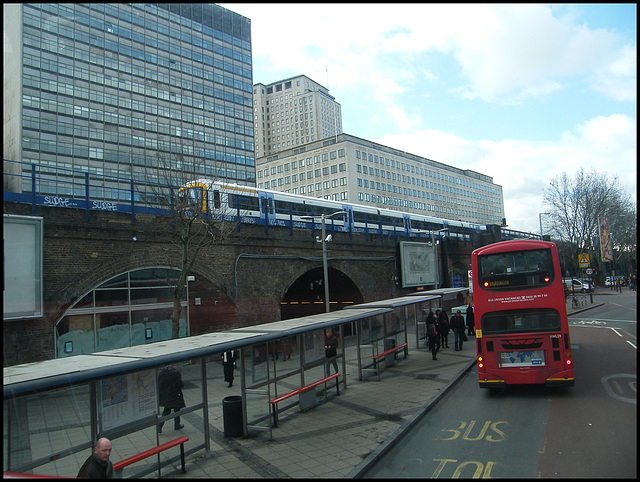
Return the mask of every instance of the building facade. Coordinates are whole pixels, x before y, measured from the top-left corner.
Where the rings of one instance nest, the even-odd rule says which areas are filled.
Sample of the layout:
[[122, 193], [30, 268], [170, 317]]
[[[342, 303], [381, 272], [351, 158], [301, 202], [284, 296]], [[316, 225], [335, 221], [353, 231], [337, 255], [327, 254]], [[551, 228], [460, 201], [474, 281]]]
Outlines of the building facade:
[[[159, 166], [179, 176], [186, 172], [242, 184], [255, 185], [255, 169], [252, 91], [251, 23], [249, 19], [213, 4], [4, 4], [4, 122], [3, 159], [38, 165], [39, 169], [56, 168], [55, 176], [62, 176], [60, 168], [88, 172], [95, 179], [104, 179], [104, 199], [119, 200], [118, 178], [156, 179]], [[37, 186], [40, 194], [53, 194], [54, 185], [44, 184]], [[19, 164], [4, 168], [19, 175]], [[32, 189], [24, 181], [14, 189]]]
[[318, 140], [284, 150], [276, 154], [256, 159], [257, 187], [262, 188], [360, 204], [412, 213], [419, 213], [442, 218], [482, 224], [504, 224], [504, 203], [502, 186], [494, 184], [491, 177], [469, 170], [460, 169], [343, 133], [335, 136]]
[[266, 157], [324, 138], [334, 136], [342, 132], [342, 124], [341, 107], [329, 93], [328, 89], [305, 76], [301, 75], [266, 85], [259, 83], [254, 85], [253, 91], [254, 95], [254, 128], [256, 144], [256, 157]]

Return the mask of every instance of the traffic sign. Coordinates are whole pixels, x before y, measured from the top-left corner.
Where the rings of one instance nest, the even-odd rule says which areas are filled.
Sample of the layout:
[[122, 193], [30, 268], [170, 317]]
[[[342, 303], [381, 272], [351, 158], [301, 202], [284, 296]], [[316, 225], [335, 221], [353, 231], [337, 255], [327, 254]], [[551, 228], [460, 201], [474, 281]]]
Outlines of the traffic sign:
[[579, 263], [579, 267], [582, 268], [588, 268], [590, 265], [590, 261], [589, 254], [580, 254], [578, 257]]

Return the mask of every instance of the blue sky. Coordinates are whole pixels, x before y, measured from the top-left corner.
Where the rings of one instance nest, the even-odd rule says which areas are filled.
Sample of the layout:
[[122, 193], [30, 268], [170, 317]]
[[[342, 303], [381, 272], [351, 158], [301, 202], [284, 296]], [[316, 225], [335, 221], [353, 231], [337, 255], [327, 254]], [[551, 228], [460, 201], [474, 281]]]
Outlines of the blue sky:
[[637, 122], [636, 5], [548, 5], [524, 4], [502, 5], [418, 4], [219, 4], [252, 20], [252, 36], [254, 83], [266, 84], [302, 73], [327, 87], [342, 107], [344, 132], [463, 169], [471, 169], [490, 176], [503, 187], [507, 223], [511, 229], [539, 232], [539, 213], [547, 210], [542, 204], [543, 190], [554, 177], [565, 172], [572, 177], [578, 168], [606, 173], [611, 180], [616, 176], [635, 202], [637, 185]]

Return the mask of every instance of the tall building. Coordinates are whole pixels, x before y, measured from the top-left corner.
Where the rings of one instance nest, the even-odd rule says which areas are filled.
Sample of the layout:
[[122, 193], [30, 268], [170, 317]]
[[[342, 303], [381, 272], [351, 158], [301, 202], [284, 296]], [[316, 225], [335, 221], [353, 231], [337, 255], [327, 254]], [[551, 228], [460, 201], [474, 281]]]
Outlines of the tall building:
[[256, 143], [256, 157], [269, 156], [320, 139], [336, 135], [342, 132], [342, 122], [341, 107], [329, 93], [328, 89], [303, 75], [265, 85], [260, 83], [253, 85], [254, 101], [254, 127]]
[[504, 224], [504, 203], [502, 187], [494, 183], [491, 177], [474, 171], [457, 168], [343, 133], [335, 136], [318, 140], [281, 151], [275, 155], [257, 158], [257, 187], [389, 209], [481, 224]]
[[[104, 196], [108, 199], [118, 195], [111, 177], [149, 179], [144, 173], [163, 163], [177, 174], [185, 171], [241, 184], [255, 185], [255, 169], [252, 91], [251, 23], [249, 19], [213, 4], [165, 4], [40, 3], [36, 4], [4, 4], [4, 101], [3, 158], [38, 165], [41, 170], [56, 168], [56, 176], [63, 175], [59, 168], [88, 172], [92, 177], [91, 183], [104, 178]], [[46, 194], [54, 185], [38, 185], [40, 194]]]

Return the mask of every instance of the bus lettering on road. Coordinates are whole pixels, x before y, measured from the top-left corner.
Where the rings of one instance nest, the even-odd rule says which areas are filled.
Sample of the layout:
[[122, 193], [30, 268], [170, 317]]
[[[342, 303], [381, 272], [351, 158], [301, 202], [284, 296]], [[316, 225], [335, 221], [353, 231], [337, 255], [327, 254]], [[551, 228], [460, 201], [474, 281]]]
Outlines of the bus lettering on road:
[[[451, 477], [452, 478], [468, 477], [476, 479], [479, 478], [491, 478], [491, 471], [496, 463], [491, 461], [487, 462], [486, 465], [479, 461], [466, 461], [458, 464], [455, 469]], [[431, 477], [432, 478], [438, 478], [445, 468], [448, 463], [457, 463], [457, 459], [433, 459], [433, 461], [439, 463]], [[475, 466], [475, 469], [472, 475], [463, 471], [469, 466]]]
[[496, 421], [498, 422], [485, 421], [482, 427], [477, 434], [471, 435], [477, 421], [473, 420], [468, 423], [462, 420], [459, 429], [443, 429], [442, 432], [450, 432], [453, 434], [449, 437], [441, 438], [437, 439], [447, 441], [454, 440], [461, 438], [464, 440], [471, 441], [486, 440], [490, 442], [500, 442], [506, 439], [506, 435], [502, 430], [498, 429], [498, 425], [508, 423], [505, 421]]

